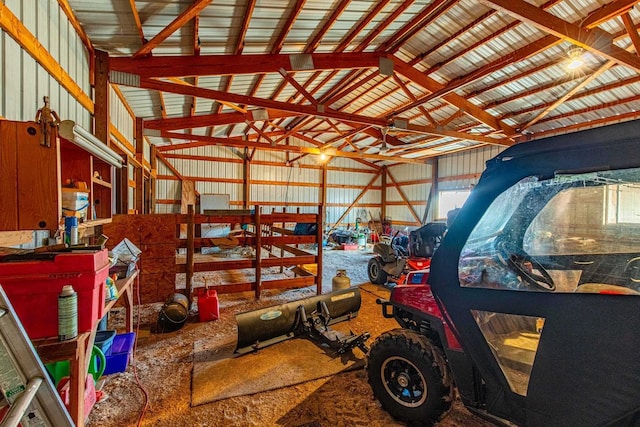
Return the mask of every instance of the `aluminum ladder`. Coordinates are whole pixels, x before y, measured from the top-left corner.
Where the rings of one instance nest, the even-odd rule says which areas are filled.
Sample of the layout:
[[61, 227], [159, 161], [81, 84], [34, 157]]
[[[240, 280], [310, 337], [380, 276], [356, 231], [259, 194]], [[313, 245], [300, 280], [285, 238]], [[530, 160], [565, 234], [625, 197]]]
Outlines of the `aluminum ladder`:
[[24, 427], [73, 427], [74, 424], [51, 381], [45, 368], [30, 341], [1, 285], [0, 286], [0, 427], [16, 427], [20, 424]]

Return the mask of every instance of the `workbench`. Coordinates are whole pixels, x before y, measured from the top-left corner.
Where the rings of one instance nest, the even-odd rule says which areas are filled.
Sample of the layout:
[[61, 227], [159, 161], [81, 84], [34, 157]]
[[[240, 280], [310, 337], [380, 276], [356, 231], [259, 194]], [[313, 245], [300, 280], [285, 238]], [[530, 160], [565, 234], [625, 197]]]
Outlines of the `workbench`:
[[[70, 405], [69, 409], [71, 417], [77, 427], [83, 427], [85, 423], [84, 404], [85, 384], [88, 366], [93, 349], [96, 331], [96, 330], [80, 333], [75, 339], [64, 341], [58, 341], [57, 337], [32, 340], [34, 346], [41, 359], [43, 364], [66, 360], [70, 361], [70, 385], [69, 396]], [[137, 270], [129, 277], [115, 281], [118, 292], [118, 298], [105, 303], [105, 316], [113, 308], [118, 301], [122, 299], [126, 312], [125, 323], [126, 332], [133, 332], [133, 312], [134, 300], [133, 296], [138, 282], [138, 272]]]

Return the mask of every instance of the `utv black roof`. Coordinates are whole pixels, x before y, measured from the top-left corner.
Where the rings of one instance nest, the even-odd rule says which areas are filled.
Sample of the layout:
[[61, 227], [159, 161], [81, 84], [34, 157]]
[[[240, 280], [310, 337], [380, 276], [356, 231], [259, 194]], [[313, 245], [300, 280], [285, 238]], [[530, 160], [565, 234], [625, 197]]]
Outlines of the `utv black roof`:
[[[607, 126], [517, 144], [510, 147], [492, 159], [487, 162], [487, 169], [492, 169], [512, 160], [532, 158], [543, 163], [533, 164], [533, 168], [551, 164], [561, 163], [565, 165], [571, 163], [590, 164], [594, 165], [615, 164], [619, 167], [629, 160], [632, 166], [637, 165], [637, 159], [640, 154], [640, 119]], [[575, 156], [578, 152], [580, 154], [572, 160], [567, 155]], [[603, 157], [603, 152], [609, 153]]]

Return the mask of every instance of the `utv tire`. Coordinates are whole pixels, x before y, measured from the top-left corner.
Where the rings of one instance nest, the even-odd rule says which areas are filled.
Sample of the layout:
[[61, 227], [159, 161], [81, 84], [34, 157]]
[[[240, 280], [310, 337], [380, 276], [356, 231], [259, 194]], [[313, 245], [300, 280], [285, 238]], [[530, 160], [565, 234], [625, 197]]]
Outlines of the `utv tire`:
[[367, 367], [368, 381], [376, 398], [381, 402], [383, 408], [398, 420], [413, 425], [431, 426], [445, 415], [451, 407], [453, 399], [453, 387], [450, 373], [441, 350], [430, 342], [427, 337], [411, 330], [396, 329], [385, 333], [378, 337], [372, 346], [367, 359]]
[[370, 282], [376, 284], [383, 285], [387, 283], [387, 279], [388, 277], [387, 273], [383, 270], [383, 266], [379, 258], [377, 256], [370, 259], [368, 263], [367, 271]]

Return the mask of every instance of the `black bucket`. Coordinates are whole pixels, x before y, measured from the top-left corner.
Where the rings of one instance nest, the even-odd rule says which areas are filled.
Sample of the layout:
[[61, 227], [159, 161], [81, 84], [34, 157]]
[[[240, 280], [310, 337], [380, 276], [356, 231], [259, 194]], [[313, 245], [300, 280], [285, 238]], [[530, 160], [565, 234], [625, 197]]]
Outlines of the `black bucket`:
[[175, 293], [171, 297], [161, 308], [157, 324], [157, 332], [163, 333], [164, 332], [172, 332], [182, 328], [188, 318], [188, 301], [187, 297], [179, 293]]

